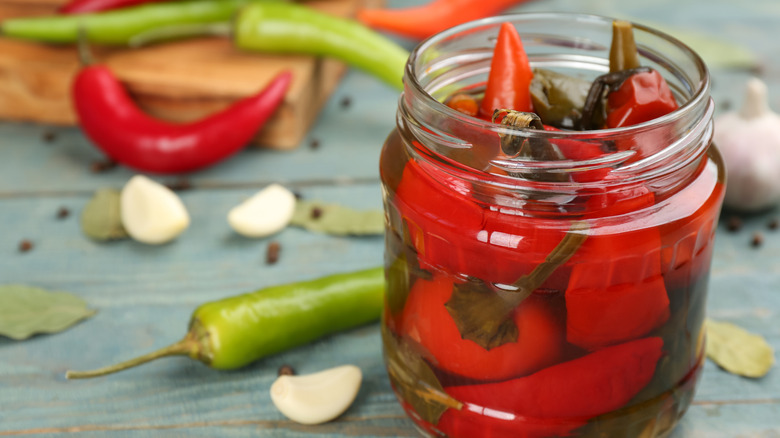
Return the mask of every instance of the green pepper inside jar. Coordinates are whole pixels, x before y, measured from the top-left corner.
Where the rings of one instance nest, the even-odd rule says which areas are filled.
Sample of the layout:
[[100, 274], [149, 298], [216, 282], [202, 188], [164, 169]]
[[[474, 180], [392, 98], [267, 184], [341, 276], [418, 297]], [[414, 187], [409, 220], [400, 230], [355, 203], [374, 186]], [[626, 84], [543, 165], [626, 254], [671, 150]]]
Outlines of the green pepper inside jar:
[[396, 127], [384, 144], [380, 164], [387, 221], [385, 260], [387, 294], [381, 328], [385, 360], [393, 389], [406, 412], [425, 435], [450, 437], [667, 436], [690, 404], [704, 361], [703, 320], [714, 235], [724, 192], [724, 167], [718, 151], [711, 142], [713, 107], [708, 70], [696, 53], [672, 37], [646, 27], [596, 16], [538, 13], [501, 16], [457, 26], [423, 42], [410, 54]]

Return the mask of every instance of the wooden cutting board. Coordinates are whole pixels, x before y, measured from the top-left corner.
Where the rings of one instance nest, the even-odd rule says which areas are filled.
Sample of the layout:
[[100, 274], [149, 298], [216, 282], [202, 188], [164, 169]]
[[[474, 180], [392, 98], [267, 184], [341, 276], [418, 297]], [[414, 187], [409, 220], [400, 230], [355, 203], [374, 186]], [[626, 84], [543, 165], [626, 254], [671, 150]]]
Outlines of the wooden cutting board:
[[[151, 115], [168, 121], [183, 122], [196, 120], [228, 106], [236, 100], [259, 91], [279, 72], [289, 69], [294, 77], [284, 102], [254, 140], [257, 145], [278, 149], [292, 149], [299, 145], [325, 102], [335, 88], [347, 66], [335, 60], [295, 55], [267, 55], [240, 51], [232, 47], [229, 40], [221, 38], [199, 38], [136, 49], [100, 49], [96, 51], [97, 60], [107, 64], [126, 86], [141, 108]], [[0, 119], [37, 122], [60, 125], [77, 125], [70, 97], [70, 86], [80, 66], [75, 48], [71, 46], [53, 46], [0, 37]], [[0, 18], [52, 14], [65, 0], [0, 0]], [[338, 16], [354, 16], [359, 7], [377, 0], [323, 0], [306, 2], [312, 7]]]

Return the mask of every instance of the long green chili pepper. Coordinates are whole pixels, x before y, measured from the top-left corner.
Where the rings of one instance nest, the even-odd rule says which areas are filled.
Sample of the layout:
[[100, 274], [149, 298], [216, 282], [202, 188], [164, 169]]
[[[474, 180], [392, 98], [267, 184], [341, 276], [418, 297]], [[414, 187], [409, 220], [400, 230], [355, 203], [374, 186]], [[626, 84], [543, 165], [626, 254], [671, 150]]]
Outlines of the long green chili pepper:
[[308, 7], [285, 3], [253, 3], [241, 9], [234, 24], [234, 37], [236, 46], [242, 49], [259, 51], [269, 53], [294, 53], [334, 57], [377, 77], [393, 87], [402, 88], [402, 79], [405, 66], [409, 53], [391, 40], [355, 21], [333, 16], [319, 12]]
[[98, 13], [7, 19], [0, 24], [0, 32], [5, 36], [51, 43], [73, 43], [78, 41], [79, 30], [83, 28], [89, 42], [97, 44], [112, 45], [127, 45], [135, 36], [160, 28], [193, 25], [204, 25], [229, 22], [238, 8], [253, 0], [189, 0], [183, 1], [155, 3]]
[[216, 369], [226, 370], [242, 367], [263, 357], [313, 341], [326, 335], [358, 326], [378, 319], [381, 313], [384, 297], [384, 272], [382, 267], [360, 271], [333, 275], [312, 280], [270, 287], [253, 292], [203, 304], [195, 310], [191, 318], [188, 332], [182, 340], [160, 350], [114, 365], [87, 372], [68, 371], [65, 376], [70, 379], [90, 378], [115, 373], [165, 356], [186, 355]]

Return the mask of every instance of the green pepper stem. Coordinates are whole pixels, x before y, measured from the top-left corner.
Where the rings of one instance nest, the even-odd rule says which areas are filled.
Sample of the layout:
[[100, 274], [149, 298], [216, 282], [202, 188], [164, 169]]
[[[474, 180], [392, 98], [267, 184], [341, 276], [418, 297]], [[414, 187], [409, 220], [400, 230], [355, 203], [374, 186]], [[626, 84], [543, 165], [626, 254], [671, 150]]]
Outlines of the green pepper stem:
[[95, 60], [92, 52], [89, 46], [89, 38], [87, 34], [87, 30], [82, 26], [78, 28], [77, 50], [80, 62], [84, 66], [89, 66], [95, 64]]
[[178, 342], [163, 348], [135, 358], [113, 365], [89, 371], [66, 371], [65, 377], [68, 379], [81, 379], [92, 378], [111, 374], [144, 364], [157, 359], [164, 357], [180, 355], [191, 355], [197, 351], [196, 340], [188, 336]]
[[213, 23], [204, 23], [173, 25], [164, 26], [152, 29], [132, 36], [128, 41], [128, 47], [135, 48], [144, 46], [158, 42], [197, 36], [219, 36], [230, 37], [232, 34], [232, 26], [230, 22], [217, 22]]
[[569, 260], [577, 251], [589, 235], [585, 232], [589, 229], [589, 225], [583, 221], [575, 221], [563, 238], [547, 256], [544, 261], [538, 265], [528, 274], [523, 276], [514, 283], [517, 288], [525, 294], [524, 299], [543, 284], [554, 272], [557, 269]]
[[613, 32], [609, 62], [610, 72], [617, 72], [623, 70], [636, 68], [640, 66], [637, 47], [634, 38], [632, 25], [629, 21], [615, 20], [613, 23]]

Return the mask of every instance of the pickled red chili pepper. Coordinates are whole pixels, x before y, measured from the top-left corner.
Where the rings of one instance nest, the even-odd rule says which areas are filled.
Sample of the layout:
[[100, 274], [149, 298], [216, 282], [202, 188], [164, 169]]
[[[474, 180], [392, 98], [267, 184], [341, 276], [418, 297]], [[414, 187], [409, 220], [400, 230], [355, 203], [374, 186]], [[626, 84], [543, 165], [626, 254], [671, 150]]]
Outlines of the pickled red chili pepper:
[[155, 119], [145, 114], [138, 108], [122, 85], [106, 66], [94, 65], [84, 68], [77, 76], [72, 89], [73, 98], [80, 125], [90, 139], [113, 160], [138, 170], [163, 173], [178, 173], [196, 170], [212, 164], [229, 156], [243, 148], [270, 117], [283, 100], [292, 77], [289, 72], [280, 73], [258, 94], [242, 99], [223, 111], [189, 124], [174, 124]]
[[608, 107], [606, 123], [608, 128], [614, 128], [630, 126], [649, 121], [667, 114], [677, 109], [678, 106], [666, 81], [655, 69], [648, 72], [636, 73], [630, 76], [614, 91], [609, 94], [607, 100]]
[[484, 97], [480, 106], [480, 116], [489, 120], [496, 109], [508, 109], [525, 112], [532, 111], [530, 85], [533, 78], [533, 72], [523, 46], [522, 41], [515, 27], [509, 23], [503, 23], [500, 28], [494, 51]]
[[493, 383], [445, 387], [445, 392], [466, 405], [460, 410], [446, 410], [436, 426], [450, 437], [498, 437], [503, 436], [536, 437], [563, 436], [574, 429], [583, 425], [591, 418], [623, 407], [650, 382], [662, 353], [663, 341], [657, 337], [648, 337], [605, 348], [582, 357], [552, 366], [525, 377]]
[[519, 306], [508, 310], [509, 316], [517, 328], [517, 340], [487, 350], [471, 340], [463, 338], [452, 316], [446, 308], [453, 294], [455, 284], [447, 275], [435, 274], [431, 280], [418, 279], [411, 289], [401, 318], [399, 332], [417, 342], [431, 354], [435, 363], [445, 370], [458, 375], [475, 379], [496, 380], [526, 375], [559, 361], [563, 354], [563, 326], [555, 317], [555, 312], [560, 310], [554, 299], [533, 296], [525, 299]]
[[471, 188], [462, 181], [421, 163], [409, 161], [405, 167], [395, 195], [397, 206], [408, 229], [410, 238], [422, 264], [447, 270], [452, 273], [463, 273], [490, 282], [510, 284], [531, 271], [556, 247], [565, 233], [557, 230], [554, 220], [536, 219], [518, 222], [510, 212], [494, 211], [480, 207], [472, 197]]
[[126, 7], [138, 5], [146, 3], [150, 3], [163, 0], [72, 0], [58, 10], [63, 14], [75, 14], [125, 8]]
[[595, 349], [643, 336], [667, 321], [669, 317], [669, 301], [661, 269], [661, 240], [659, 231], [656, 227], [611, 235], [590, 235], [573, 258], [573, 265], [565, 295], [567, 312], [567, 340], [571, 343], [587, 349]]
[[446, 29], [465, 22], [495, 15], [513, 6], [523, 3], [528, 0], [495, 0], [491, 1], [469, 0], [432, 0], [425, 5], [401, 9], [363, 9], [358, 12], [357, 18], [368, 26], [410, 38], [421, 40]]
[[[640, 67], [637, 48], [634, 41], [632, 27], [629, 22], [615, 20], [613, 24], [613, 36], [610, 53], [610, 72], [595, 79], [589, 92], [583, 111], [582, 128], [587, 129], [626, 127], [646, 122], [667, 114], [677, 109], [678, 105], [666, 81], [659, 72], [648, 67]], [[606, 91], [606, 103], [602, 100]]]

